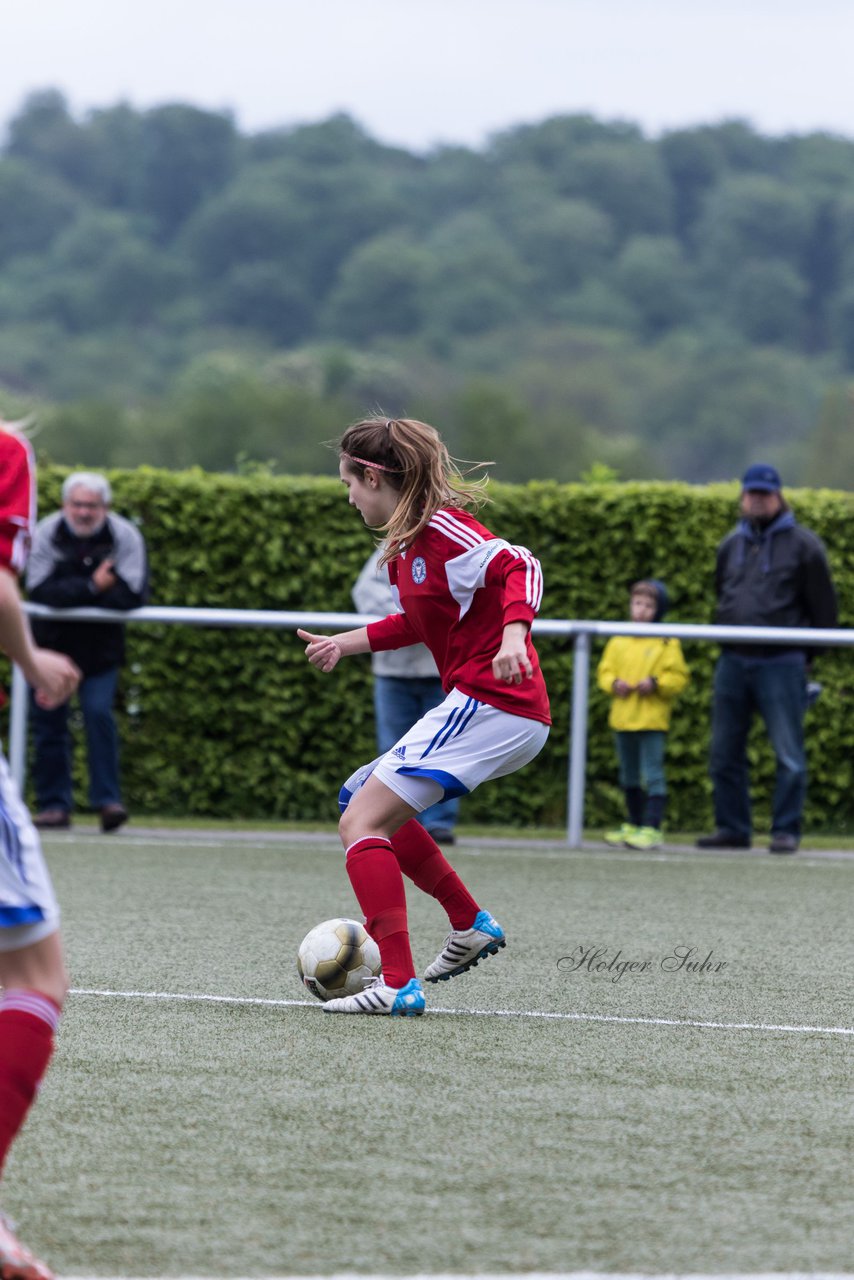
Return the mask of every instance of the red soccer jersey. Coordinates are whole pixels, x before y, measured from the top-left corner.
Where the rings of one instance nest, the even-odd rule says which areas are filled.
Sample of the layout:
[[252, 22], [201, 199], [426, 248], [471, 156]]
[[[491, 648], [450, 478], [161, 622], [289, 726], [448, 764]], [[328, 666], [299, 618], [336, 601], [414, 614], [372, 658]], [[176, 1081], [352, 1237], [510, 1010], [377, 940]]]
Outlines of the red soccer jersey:
[[10, 570], [17, 575], [23, 570], [29, 550], [36, 514], [36, 492], [34, 459], [28, 440], [14, 432], [0, 427], [0, 568]]
[[444, 508], [434, 515], [409, 548], [388, 563], [389, 577], [401, 611], [367, 627], [371, 650], [397, 649], [420, 641], [427, 645], [436, 661], [446, 693], [454, 688], [485, 703], [525, 718], [551, 723], [547, 690], [529, 633], [526, 644], [534, 675], [516, 686], [495, 679], [491, 662], [500, 649], [504, 625], [516, 621], [533, 622], [542, 598], [542, 572], [539, 562], [525, 547], [513, 546], [495, 536], [466, 511], [455, 508]]

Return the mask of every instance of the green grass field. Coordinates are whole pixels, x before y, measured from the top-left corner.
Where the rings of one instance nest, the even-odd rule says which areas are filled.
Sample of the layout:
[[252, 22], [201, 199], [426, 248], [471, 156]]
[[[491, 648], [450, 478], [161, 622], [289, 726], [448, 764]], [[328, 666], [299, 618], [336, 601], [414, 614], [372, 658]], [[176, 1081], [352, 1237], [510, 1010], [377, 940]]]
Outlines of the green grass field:
[[[807, 853], [781, 859], [762, 854], [571, 852], [551, 843], [465, 841], [451, 854], [459, 870], [508, 931], [509, 948], [460, 979], [429, 989], [427, 1017], [411, 1020], [332, 1018], [302, 990], [295, 972], [295, 951], [304, 932], [327, 916], [358, 914], [333, 835], [191, 830], [102, 837], [84, 831], [49, 838], [45, 844], [63, 906], [73, 988], [52, 1070], [8, 1166], [3, 1201], [26, 1240], [65, 1276], [229, 1276], [597, 1271], [643, 1273], [848, 1272], [852, 1258], [850, 1099], [854, 1017], [851, 1006], [854, 857]], [[447, 931], [439, 908], [413, 890], [410, 899], [414, 951], [420, 968], [432, 959]], [[700, 973], [661, 965], [681, 946], [709, 964]], [[590, 948], [603, 949], [598, 961], [578, 967], [571, 960]], [[647, 967], [618, 975], [621, 960]]]

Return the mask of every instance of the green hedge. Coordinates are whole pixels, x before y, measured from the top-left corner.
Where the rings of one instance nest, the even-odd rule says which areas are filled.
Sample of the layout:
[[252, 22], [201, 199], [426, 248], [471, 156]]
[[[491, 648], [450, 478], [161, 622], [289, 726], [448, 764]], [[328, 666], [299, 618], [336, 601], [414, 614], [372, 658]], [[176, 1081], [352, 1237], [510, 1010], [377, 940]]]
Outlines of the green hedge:
[[[350, 659], [328, 677], [309, 669], [293, 632], [130, 625], [129, 659], [122, 683], [120, 715], [125, 793], [134, 813], [302, 819], [332, 819], [340, 783], [354, 766], [375, 754], [369, 658]], [[140, 471], [111, 473], [116, 510], [138, 520], [148, 542], [152, 571], [152, 604], [255, 609], [352, 610], [350, 587], [373, 543], [337, 480]], [[574, 485], [535, 483], [524, 486], [495, 486], [483, 519], [510, 541], [526, 544], [541, 558], [546, 579], [543, 617], [619, 619], [627, 615], [627, 586], [641, 576], [661, 577], [671, 591], [673, 621], [712, 621], [714, 547], [736, 519], [735, 485], [700, 487], [669, 483]], [[571, 652], [568, 642], [542, 637], [538, 643], [552, 701], [555, 728], [540, 759], [521, 774], [484, 787], [464, 801], [463, 820], [486, 823], [561, 825], [565, 819]], [[826, 691], [809, 715], [810, 789], [807, 822], [811, 828], [841, 832], [854, 826], [852, 680], [854, 654], [842, 651], [821, 657], [817, 673]], [[707, 765], [712, 644], [684, 645], [693, 680], [675, 709], [668, 753], [671, 829], [700, 830], [712, 820]], [[842, 626], [854, 626], [854, 496], [819, 490], [790, 494], [798, 518], [825, 538], [840, 595]], [[621, 809], [605, 696], [591, 689], [586, 822], [594, 826], [612, 822]], [[774, 761], [758, 729], [750, 743], [758, 824], [767, 820]], [[64, 471], [44, 467], [40, 479], [40, 511], [55, 510]]]

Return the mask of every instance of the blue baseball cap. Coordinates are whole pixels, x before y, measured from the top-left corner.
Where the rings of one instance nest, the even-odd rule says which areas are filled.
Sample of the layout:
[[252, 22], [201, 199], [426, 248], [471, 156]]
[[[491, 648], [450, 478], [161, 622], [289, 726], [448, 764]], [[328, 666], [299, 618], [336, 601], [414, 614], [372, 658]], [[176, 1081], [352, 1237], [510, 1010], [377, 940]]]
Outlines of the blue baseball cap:
[[778, 471], [771, 464], [756, 463], [747, 468], [742, 479], [742, 489], [747, 491], [780, 492], [782, 485]]

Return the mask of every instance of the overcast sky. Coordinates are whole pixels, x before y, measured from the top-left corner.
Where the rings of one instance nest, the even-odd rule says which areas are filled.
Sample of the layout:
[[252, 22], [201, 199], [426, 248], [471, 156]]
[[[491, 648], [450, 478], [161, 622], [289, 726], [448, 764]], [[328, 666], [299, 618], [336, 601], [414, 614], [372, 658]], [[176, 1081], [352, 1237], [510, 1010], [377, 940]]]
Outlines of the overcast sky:
[[422, 151], [440, 142], [480, 146], [492, 132], [562, 113], [588, 111], [603, 119], [633, 119], [649, 132], [738, 116], [771, 134], [825, 129], [854, 138], [854, 96], [851, 67], [854, 54], [854, 0], [0, 0], [0, 125], [12, 118], [28, 92], [49, 86], [63, 89], [75, 114], [123, 100], [141, 108], [172, 100], [232, 111], [243, 132], [320, 120], [346, 110], [379, 140]]

